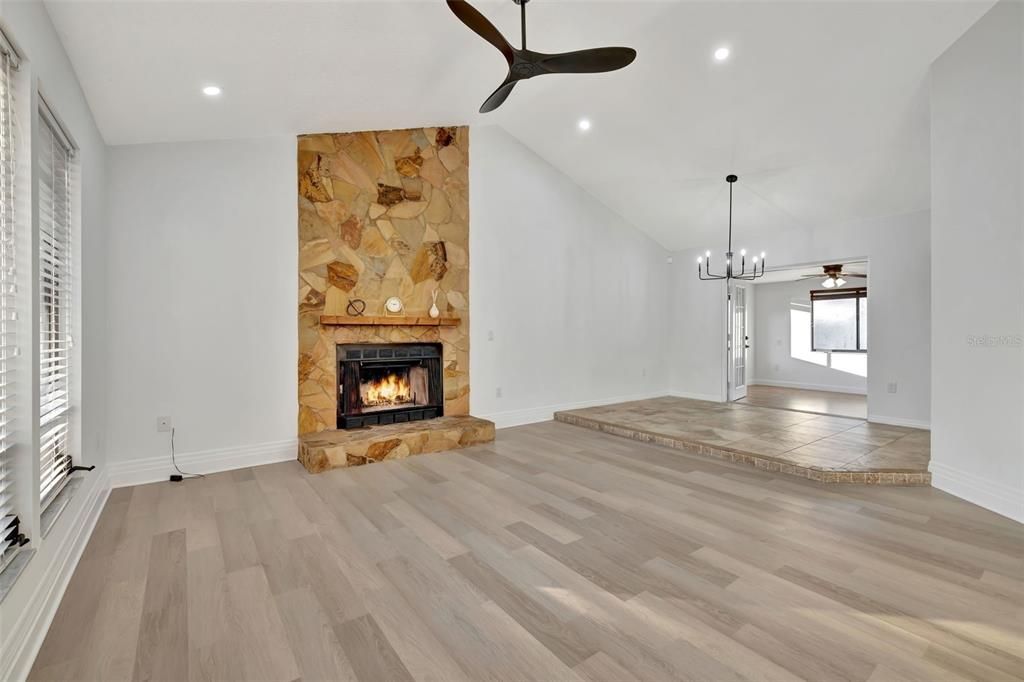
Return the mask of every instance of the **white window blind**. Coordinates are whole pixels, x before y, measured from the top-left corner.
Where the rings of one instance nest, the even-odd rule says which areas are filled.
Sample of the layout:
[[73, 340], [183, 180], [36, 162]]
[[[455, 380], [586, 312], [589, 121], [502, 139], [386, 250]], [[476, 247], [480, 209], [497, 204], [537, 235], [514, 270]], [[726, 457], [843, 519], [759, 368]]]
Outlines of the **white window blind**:
[[71, 337], [70, 333], [71, 275], [71, 216], [70, 171], [72, 150], [54, 117], [44, 103], [40, 111], [41, 120], [38, 155], [39, 178], [38, 201], [40, 313], [39, 403], [40, 449], [40, 497], [42, 508], [46, 508], [66, 482], [71, 466], [69, 447], [70, 415], [69, 373]]
[[16, 66], [16, 57], [7, 45], [6, 40], [0, 40], [0, 570], [8, 563], [21, 545], [26, 541], [19, 529], [19, 520], [15, 513], [14, 499], [15, 485], [13, 459], [12, 418], [14, 407], [14, 364], [17, 353], [15, 329], [16, 313], [15, 220], [15, 129], [11, 72]]

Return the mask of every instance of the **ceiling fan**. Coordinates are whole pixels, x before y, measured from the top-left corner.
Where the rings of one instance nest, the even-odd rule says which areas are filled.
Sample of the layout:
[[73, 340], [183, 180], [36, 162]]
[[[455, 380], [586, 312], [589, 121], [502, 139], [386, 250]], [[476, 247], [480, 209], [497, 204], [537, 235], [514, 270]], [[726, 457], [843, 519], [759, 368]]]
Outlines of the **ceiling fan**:
[[488, 113], [500, 107], [508, 97], [517, 82], [541, 75], [559, 73], [599, 73], [613, 71], [626, 67], [636, 59], [636, 50], [624, 47], [606, 47], [554, 54], [548, 54], [528, 50], [526, 46], [526, 5], [529, 0], [513, 0], [521, 9], [522, 35], [522, 46], [519, 50], [511, 45], [486, 17], [464, 0], [447, 0], [448, 7], [464, 24], [500, 51], [508, 63], [509, 71], [504, 81], [485, 101], [480, 109], [480, 113]]
[[846, 284], [844, 277], [859, 278], [867, 278], [866, 274], [849, 272], [843, 273], [843, 264], [822, 265], [823, 270], [822, 274], [815, 274], [803, 275], [800, 279], [817, 278], [824, 276], [826, 277], [821, 283], [822, 287], [831, 289], [832, 288], [840, 287]]

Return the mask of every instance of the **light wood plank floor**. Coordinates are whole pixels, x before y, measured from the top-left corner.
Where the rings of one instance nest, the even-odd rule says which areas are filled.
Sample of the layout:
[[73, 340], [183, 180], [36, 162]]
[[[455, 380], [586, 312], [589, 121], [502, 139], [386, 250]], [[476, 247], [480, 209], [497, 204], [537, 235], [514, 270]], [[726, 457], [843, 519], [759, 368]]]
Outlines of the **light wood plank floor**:
[[1004, 680], [1024, 677], [1024, 538], [1022, 526], [930, 488], [825, 487], [551, 422], [500, 431], [495, 444], [309, 476], [297, 462], [266, 466], [186, 481], [114, 490], [35, 663], [30, 679], [125, 680], [740, 680]]
[[752, 385], [747, 387], [747, 396], [735, 402], [756, 406], [792, 410], [816, 414], [867, 419], [867, 397], [863, 395], [772, 386]]

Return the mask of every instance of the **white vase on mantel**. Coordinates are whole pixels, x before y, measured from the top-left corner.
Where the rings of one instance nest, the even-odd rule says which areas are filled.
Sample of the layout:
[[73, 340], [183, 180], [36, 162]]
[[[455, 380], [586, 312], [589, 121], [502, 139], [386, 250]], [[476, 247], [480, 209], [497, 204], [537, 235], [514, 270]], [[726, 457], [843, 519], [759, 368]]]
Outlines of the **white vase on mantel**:
[[429, 310], [429, 316], [434, 319], [440, 318], [440, 311], [436, 303], [437, 299], [438, 291], [435, 289], [432, 293], [432, 305]]

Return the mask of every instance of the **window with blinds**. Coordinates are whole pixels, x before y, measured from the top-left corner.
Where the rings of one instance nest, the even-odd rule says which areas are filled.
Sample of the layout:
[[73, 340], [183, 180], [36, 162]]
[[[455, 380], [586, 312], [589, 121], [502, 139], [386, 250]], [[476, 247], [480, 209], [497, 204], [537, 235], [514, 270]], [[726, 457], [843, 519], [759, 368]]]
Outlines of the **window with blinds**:
[[12, 71], [17, 67], [16, 57], [0, 34], [0, 570], [9, 563], [20, 546], [27, 542], [20, 530], [19, 520], [15, 512], [12, 419], [14, 407], [14, 365], [17, 352], [15, 330], [16, 312], [15, 219], [15, 125], [13, 113]]
[[71, 214], [70, 173], [72, 149], [51, 111], [44, 103], [40, 111], [41, 123], [37, 154], [39, 185], [38, 189], [40, 354], [39, 359], [39, 419], [40, 497], [41, 507], [45, 509], [67, 481], [71, 466], [69, 447], [70, 414], [69, 367], [70, 363], [71, 245]]

